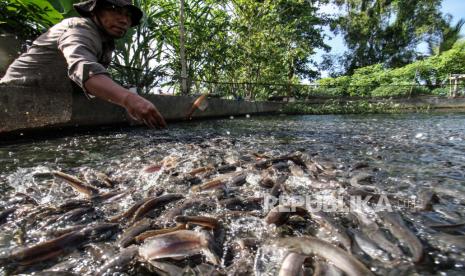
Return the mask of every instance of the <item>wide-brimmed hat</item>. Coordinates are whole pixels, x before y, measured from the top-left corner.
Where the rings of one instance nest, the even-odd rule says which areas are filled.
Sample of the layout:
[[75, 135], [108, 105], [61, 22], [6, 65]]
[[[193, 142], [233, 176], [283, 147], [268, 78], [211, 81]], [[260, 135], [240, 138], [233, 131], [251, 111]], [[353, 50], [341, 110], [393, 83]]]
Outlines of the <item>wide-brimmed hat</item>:
[[129, 9], [131, 14], [131, 18], [132, 24], [131, 26], [135, 26], [139, 24], [142, 17], [143, 13], [139, 8], [133, 5], [131, 0], [89, 0], [79, 3], [73, 5], [75, 9], [81, 16], [86, 17], [92, 17], [92, 12], [95, 8], [97, 6], [97, 2], [105, 2], [120, 7], [125, 7]]

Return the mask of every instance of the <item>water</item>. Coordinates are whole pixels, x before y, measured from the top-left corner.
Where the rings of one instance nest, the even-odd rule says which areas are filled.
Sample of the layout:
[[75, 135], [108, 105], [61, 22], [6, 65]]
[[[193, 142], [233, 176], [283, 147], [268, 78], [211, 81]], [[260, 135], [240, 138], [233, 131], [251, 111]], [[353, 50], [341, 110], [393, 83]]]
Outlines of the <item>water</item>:
[[[136, 193], [118, 203], [96, 210], [103, 213], [124, 211], [137, 199], [143, 197], [155, 187], [161, 187], [170, 192], [186, 193], [189, 187], [173, 184], [173, 177], [158, 173], [144, 174], [141, 170], [148, 165], [159, 163], [168, 156], [172, 158], [178, 171], [187, 172], [200, 166], [230, 164], [253, 154], [276, 156], [297, 151], [323, 162], [331, 162], [338, 170], [348, 172], [356, 163], [366, 163], [376, 170], [374, 183], [383, 191], [398, 194], [404, 198], [412, 198], [425, 188], [433, 188], [442, 200], [441, 207], [431, 215], [448, 222], [463, 222], [465, 213], [465, 114], [404, 114], [396, 115], [290, 116], [239, 118], [174, 124], [165, 130], [134, 129], [94, 134], [84, 134], [12, 145], [0, 145], [0, 189], [2, 206], [17, 192], [27, 193], [42, 205], [63, 202], [76, 196], [74, 191], [46, 173], [57, 169], [77, 176], [90, 171], [103, 172], [119, 182], [120, 187], [136, 187]], [[424, 266], [417, 269], [418, 273], [427, 271], [431, 273], [450, 272], [461, 269], [465, 263], [463, 252], [448, 249], [452, 243], [439, 239], [432, 233], [421, 228], [423, 219], [409, 213], [406, 217], [412, 223], [418, 220], [416, 228], [423, 240], [430, 241], [434, 249], [431, 254], [437, 265], [432, 267]], [[268, 229], [256, 221], [254, 216], [230, 220], [230, 233], [241, 236], [246, 228], [247, 235], [263, 240], [278, 236], [279, 232], [268, 233]], [[259, 196], [263, 189], [255, 189], [260, 174], [252, 173], [247, 176], [248, 184], [240, 191], [242, 196]], [[286, 182], [292, 192], [310, 192], [305, 177], [294, 176]], [[0, 247], [4, 250], [17, 246], [18, 242], [13, 238], [15, 230], [11, 228], [2, 229]], [[74, 252], [69, 262], [84, 257], [88, 267], [98, 266], [98, 261], [93, 260], [87, 251], [81, 254]], [[26, 244], [42, 240], [41, 231], [36, 229], [38, 233], [26, 239]], [[98, 213], [84, 219], [99, 219]], [[74, 272], [89, 272], [74, 268]], [[249, 221], [252, 229], [244, 225]], [[383, 269], [374, 264], [373, 269]], [[210, 214], [211, 210], [205, 210], [204, 214]], [[298, 232], [305, 234], [305, 229]], [[76, 265], [68, 264], [68, 268]]]

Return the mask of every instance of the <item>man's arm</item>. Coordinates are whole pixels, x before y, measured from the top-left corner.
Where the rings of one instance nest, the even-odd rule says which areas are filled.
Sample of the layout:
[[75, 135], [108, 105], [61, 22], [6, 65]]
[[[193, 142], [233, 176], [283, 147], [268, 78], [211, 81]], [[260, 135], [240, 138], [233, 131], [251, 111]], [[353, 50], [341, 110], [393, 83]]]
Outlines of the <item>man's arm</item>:
[[92, 94], [97, 97], [119, 105], [125, 108], [131, 116], [151, 127], [165, 127], [166, 123], [161, 115], [153, 104], [138, 95], [134, 94], [117, 84], [110, 78], [106, 69], [103, 65], [99, 63], [97, 56], [101, 55], [102, 48], [100, 35], [87, 20], [78, 18], [67, 22], [71, 27], [61, 35], [57, 42], [58, 48], [63, 54], [68, 65], [68, 76], [77, 84], [87, 92]]
[[126, 89], [114, 82], [111, 78], [104, 74], [99, 74], [90, 77], [84, 84], [86, 90], [93, 95], [99, 98], [124, 107], [131, 116], [135, 119], [142, 122], [150, 127], [166, 127], [166, 123], [163, 117], [151, 102], [136, 94], [132, 93]]

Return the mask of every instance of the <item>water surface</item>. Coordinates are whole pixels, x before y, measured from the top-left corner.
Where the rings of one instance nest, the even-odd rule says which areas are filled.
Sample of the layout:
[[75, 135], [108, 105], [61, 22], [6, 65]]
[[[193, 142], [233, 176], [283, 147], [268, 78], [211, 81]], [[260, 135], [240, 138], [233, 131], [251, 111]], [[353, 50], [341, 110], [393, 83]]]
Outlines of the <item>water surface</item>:
[[[233, 119], [211, 120], [173, 124], [164, 130], [151, 130], [142, 128], [101, 133], [84, 134], [18, 144], [0, 146], [0, 185], [2, 206], [16, 192], [27, 193], [42, 204], [64, 201], [74, 192], [57, 184], [55, 180], [40, 174], [58, 170], [76, 175], [87, 170], [104, 172], [115, 178], [124, 179], [125, 187], [136, 187], [142, 191], [147, 191], [157, 185], [173, 192], [186, 192], [186, 189], [175, 186], [161, 176], [143, 176], [140, 170], [146, 166], [159, 162], [168, 156], [177, 157], [180, 170], [184, 171], [211, 164], [218, 165], [232, 163], [254, 153], [262, 153], [272, 157], [299, 151], [310, 157], [332, 162], [339, 170], [348, 172], [354, 164], [365, 162], [375, 169], [376, 185], [384, 191], [401, 195], [407, 199], [425, 189], [433, 189], [444, 201], [445, 215], [437, 215], [450, 222], [454, 218], [463, 222], [465, 211], [465, 114], [404, 114], [392, 115], [282, 116], [238, 117]], [[431, 255], [437, 267], [420, 268], [424, 272], [435, 273], [460, 271], [465, 263], [464, 253], [445, 251], [450, 244], [446, 243], [431, 244], [437, 253]], [[255, 231], [255, 236], [261, 236], [267, 229], [261, 229], [254, 218], [243, 218], [245, 222], [232, 220], [230, 230], [233, 235], [242, 235], [244, 225], [250, 224], [250, 229], [244, 231]], [[17, 245], [13, 239], [2, 237], [0, 245], [4, 250]], [[129, 201], [113, 207], [121, 211], [133, 202]], [[428, 233], [424, 233], [423, 240], [435, 239]], [[254, 175], [249, 175], [248, 182], [254, 182]], [[252, 196], [258, 191], [247, 190]], [[5, 237], [11, 229], [2, 231]], [[30, 238], [31, 243], [40, 238]]]

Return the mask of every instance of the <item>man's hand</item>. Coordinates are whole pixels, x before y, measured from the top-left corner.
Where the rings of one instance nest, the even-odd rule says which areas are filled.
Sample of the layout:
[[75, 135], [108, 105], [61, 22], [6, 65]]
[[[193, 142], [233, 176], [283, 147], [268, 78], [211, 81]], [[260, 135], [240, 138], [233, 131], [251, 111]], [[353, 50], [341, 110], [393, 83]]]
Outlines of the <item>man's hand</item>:
[[159, 127], [163, 128], [167, 126], [165, 121], [163, 117], [159, 112], [155, 106], [149, 101], [138, 95], [130, 93], [128, 94], [123, 102], [123, 105], [126, 109], [129, 114], [135, 119], [142, 122], [148, 126], [152, 128]]
[[91, 76], [84, 84], [89, 93], [97, 97], [111, 102], [124, 107], [133, 118], [145, 124], [150, 127], [166, 127], [166, 122], [155, 106], [149, 101], [138, 95], [133, 93], [114, 82], [111, 78], [103, 74]]

